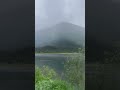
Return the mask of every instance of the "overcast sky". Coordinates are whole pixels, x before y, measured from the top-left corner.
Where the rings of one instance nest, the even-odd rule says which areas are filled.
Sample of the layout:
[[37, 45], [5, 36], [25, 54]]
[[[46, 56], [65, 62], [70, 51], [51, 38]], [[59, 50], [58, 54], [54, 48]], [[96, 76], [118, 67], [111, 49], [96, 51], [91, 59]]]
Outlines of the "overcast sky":
[[85, 0], [35, 0], [35, 20], [36, 30], [38, 30], [49, 27], [57, 23], [65, 21], [67, 22], [71, 22], [72, 23], [80, 26], [85, 27]]

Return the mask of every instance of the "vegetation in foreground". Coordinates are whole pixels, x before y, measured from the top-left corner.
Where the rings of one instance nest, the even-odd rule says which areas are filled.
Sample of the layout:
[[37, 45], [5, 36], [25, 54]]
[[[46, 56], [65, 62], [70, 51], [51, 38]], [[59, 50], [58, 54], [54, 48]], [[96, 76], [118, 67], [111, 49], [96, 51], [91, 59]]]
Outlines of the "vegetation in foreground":
[[73, 85], [77, 88], [74, 90], [85, 90], [85, 49], [79, 49], [79, 54], [75, 54], [70, 58], [68, 60], [65, 64], [64, 66], [65, 68], [65, 72], [64, 73], [65, 77], [68, 81], [69, 82], [73, 84], [71, 85]]
[[35, 90], [74, 90], [74, 87], [69, 83], [63, 80], [62, 80], [58, 77], [57, 76], [56, 72], [52, 69], [48, 67], [44, 66], [45, 67], [41, 68], [36, 67], [35, 74]]
[[57, 74], [53, 69], [47, 66], [44, 66], [40, 68], [36, 67], [35, 72], [35, 90], [85, 90], [85, 71], [84, 64], [85, 66], [85, 61], [84, 56], [85, 58], [84, 51], [85, 50], [81, 49], [79, 50], [79, 54], [77, 54], [73, 55], [70, 59], [69, 57], [68, 60], [64, 65], [64, 70], [63, 74], [62, 74], [64, 78], [62, 78], [59, 76]]

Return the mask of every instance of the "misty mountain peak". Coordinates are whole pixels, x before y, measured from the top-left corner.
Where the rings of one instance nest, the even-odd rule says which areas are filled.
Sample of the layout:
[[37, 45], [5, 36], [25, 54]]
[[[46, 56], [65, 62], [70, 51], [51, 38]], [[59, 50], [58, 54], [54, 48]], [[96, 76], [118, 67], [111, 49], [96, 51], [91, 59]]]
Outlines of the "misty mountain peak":
[[74, 28], [80, 28], [78, 29], [75, 30], [79, 30], [84, 30], [84, 28], [80, 26], [67, 22], [61, 22], [57, 24], [53, 27], [60, 28], [62, 29], [63, 27], [63, 30], [66, 30], [64, 29], [69, 30], [70, 27], [73, 31], [74, 30], [76, 29]]
[[[36, 32], [35, 39], [35, 43], [36, 47], [41, 47], [49, 45], [54, 46], [58, 45], [59, 42], [59, 44], [64, 42], [65, 41], [69, 42], [73, 42], [73, 43], [81, 46], [82, 45], [83, 47], [84, 42], [85, 32], [84, 28], [80, 27], [81, 26], [76, 25], [66, 22], [63, 22], [59, 23], [49, 28], [41, 30]], [[62, 45], [64, 46], [63, 43]]]
[[67, 26], [71, 25], [75, 25], [74, 24], [67, 22], [61, 22], [57, 24], [55, 24], [59, 26], [64, 25], [69, 25]]

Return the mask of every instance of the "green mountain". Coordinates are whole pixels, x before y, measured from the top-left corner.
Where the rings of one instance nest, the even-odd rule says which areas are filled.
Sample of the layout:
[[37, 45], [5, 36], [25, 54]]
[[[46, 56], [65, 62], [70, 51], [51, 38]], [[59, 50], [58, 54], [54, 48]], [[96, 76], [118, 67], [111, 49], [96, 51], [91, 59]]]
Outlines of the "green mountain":
[[57, 24], [54, 26], [50, 28], [45, 29], [37, 31], [35, 37], [35, 44], [36, 50], [38, 49], [44, 51], [46, 47], [46, 50], [50, 50], [50, 46], [53, 50], [53, 48], [57, 50], [59, 49], [60, 51], [60, 49], [63, 50], [69, 50], [81, 47], [84, 47], [85, 45], [85, 32], [84, 28], [81, 27], [70, 23], [63, 22], [58, 24]]

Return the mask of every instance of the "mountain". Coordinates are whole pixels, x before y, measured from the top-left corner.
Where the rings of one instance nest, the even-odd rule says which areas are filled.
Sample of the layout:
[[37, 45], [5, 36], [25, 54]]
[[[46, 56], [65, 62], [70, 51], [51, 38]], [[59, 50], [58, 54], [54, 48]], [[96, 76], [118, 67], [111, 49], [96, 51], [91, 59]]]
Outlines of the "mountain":
[[84, 28], [81, 27], [70, 23], [64, 22], [60, 23], [59, 23], [54, 26], [53, 26], [49, 28], [37, 31], [36, 30], [35, 37], [35, 47], [38, 48], [44, 47], [47, 46], [61, 47], [63, 48], [72, 47], [70, 48], [78, 46], [83, 47], [84, 47], [85, 43], [85, 32]]

